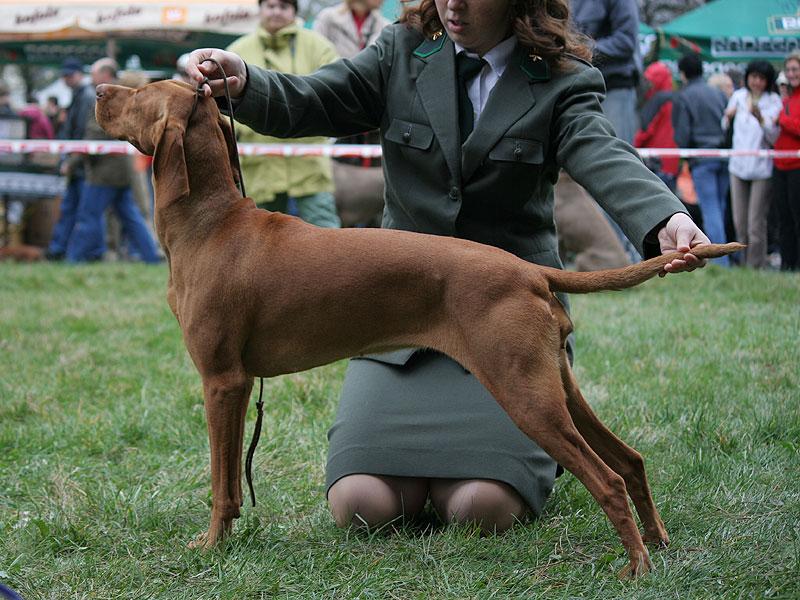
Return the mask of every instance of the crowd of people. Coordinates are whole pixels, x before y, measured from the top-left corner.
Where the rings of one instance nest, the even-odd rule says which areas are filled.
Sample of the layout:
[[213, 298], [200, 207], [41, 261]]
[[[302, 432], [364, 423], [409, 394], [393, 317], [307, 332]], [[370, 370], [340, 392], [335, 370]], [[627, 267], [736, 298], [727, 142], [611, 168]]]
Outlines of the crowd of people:
[[[789, 56], [779, 74], [768, 61], [752, 61], [743, 74], [715, 74], [705, 79], [700, 55], [688, 54], [678, 61], [676, 74], [662, 61], [643, 67], [637, 40], [639, 18], [635, 0], [592, 1], [569, 0], [575, 27], [593, 39], [593, 61], [603, 74], [606, 91], [602, 107], [619, 138], [637, 147], [754, 150], [799, 148], [796, 121], [797, 55]], [[733, 262], [755, 268], [798, 270], [800, 218], [796, 176], [800, 160], [751, 156], [687, 159], [666, 156], [646, 159], [647, 165], [680, 197], [678, 181], [685, 163], [691, 175], [694, 195], [687, 207], [713, 242], [735, 239], [749, 245], [740, 257], [716, 259], [722, 266]], [[68, 181], [46, 256], [51, 260], [94, 261], [107, 256], [106, 236], [110, 234], [116, 255], [156, 263], [161, 260], [152, 232], [152, 189], [128, 157], [70, 155], [62, 160], [60, 172]], [[340, 58], [350, 59], [376, 39], [389, 22], [380, 12], [382, 0], [349, 0], [322, 10], [309, 30], [298, 19], [296, 0], [260, 0], [260, 27], [228, 46], [251, 65], [304, 76]], [[249, 192], [261, 208], [292, 213], [323, 228], [342, 226], [342, 188], [354, 185], [358, 175], [378, 181], [369, 188], [372, 195], [381, 196], [383, 177], [379, 160], [341, 159], [339, 163], [325, 157], [241, 157]], [[555, 213], [559, 228], [561, 253], [579, 270], [591, 270], [625, 265], [641, 257], [609, 216], [563, 171], [555, 190]], [[49, 97], [41, 107], [32, 96], [27, 104], [11, 109], [7, 85], [0, 83], [0, 113], [21, 115], [27, 120], [30, 139], [103, 139], [106, 135], [93, 123], [94, 85], [118, 79], [118, 67], [112, 59], [102, 59], [89, 67], [89, 82], [82, 63], [72, 58], [62, 63], [62, 79], [74, 91], [69, 107], [60, 107], [56, 97]], [[277, 142], [241, 125], [240, 142]], [[341, 138], [346, 143], [378, 143], [377, 131]], [[376, 217], [362, 216], [363, 223], [376, 223], [382, 204], [379, 196], [371, 205]], [[330, 137], [294, 139], [292, 143], [330, 143]], [[180, 78], [187, 55], [179, 60], [175, 77]], [[344, 163], [354, 163], [369, 169], [354, 171]], [[106, 214], [117, 217], [111, 225], [105, 223]]]
[[[740, 81], [722, 73], [705, 80], [701, 58], [695, 54], [687, 54], [677, 62], [682, 85], [678, 92], [673, 92], [670, 71], [661, 63], [651, 64], [644, 72], [647, 88], [640, 113], [642, 126], [633, 142], [640, 147], [744, 150], [800, 150], [800, 131], [796, 113], [799, 54], [788, 55], [780, 74], [768, 61], [756, 60], [748, 64]], [[800, 235], [798, 212], [798, 197], [792, 184], [800, 161], [794, 158], [774, 158], [742, 154], [724, 158], [691, 158], [687, 161], [693, 182], [704, 230], [713, 242], [725, 242], [733, 238], [748, 245], [742, 257], [733, 257], [741, 264], [758, 269], [770, 266], [769, 255], [778, 256], [783, 270], [797, 270], [798, 242]], [[651, 167], [671, 189], [675, 190], [680, 164], [677, 159], [665, 158], [649, 162]], [[730, 265], [729, 257], [716, 260], [724, 266]]]

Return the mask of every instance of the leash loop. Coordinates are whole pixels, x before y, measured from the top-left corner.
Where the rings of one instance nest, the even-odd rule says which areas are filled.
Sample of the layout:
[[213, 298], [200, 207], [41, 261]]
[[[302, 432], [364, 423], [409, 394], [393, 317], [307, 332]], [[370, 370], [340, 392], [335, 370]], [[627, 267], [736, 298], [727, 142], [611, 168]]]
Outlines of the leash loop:
[[257, 418], [253, 433], [253, 437], [247, 452], [245, 464], [245, 472], [250, 494], [252, 505], [254, 508], [256, 504], [255, 494], [252, 482], [252, 461], [259, 440], [262, 427], [263, 409], [263, 378], [259, 378], [260, 382], [259, 398], [256, 404], [257, 412]]

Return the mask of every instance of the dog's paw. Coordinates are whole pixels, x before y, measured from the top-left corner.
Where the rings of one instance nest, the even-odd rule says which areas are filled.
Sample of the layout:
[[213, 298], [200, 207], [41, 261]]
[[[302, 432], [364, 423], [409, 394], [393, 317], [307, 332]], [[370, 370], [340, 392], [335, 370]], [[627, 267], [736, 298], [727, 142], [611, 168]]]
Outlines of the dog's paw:
[[188, 548], [206, 551], [214, 548], [220, 544], [224, 537], [222, 534], [217, 534], [210, 529], [200, 534], [193, 540], [188, 543]]
[[208, 541], [208, 532], [203, 532], [194, 539], [187, 544], [187, 547], [191, 549], [206, 550], [210, 548]]
[[654, 570], [653, 565], [646, 550], [642, 553], [637, 553], [631, 556], [629, 564], [622, 569], [619, 574], [619, 579], [634, 579], [644, 575]]
[[646, 534], [643, 536], [643, 540], [647, 545], [651, 546], [655, 549], [663, 549], [668, 547], [669, 543], [669, 536], [665, 531], [657, 535], [650, 535]]
[[669, 536], [665, 528], [662, 523], [658, 523], [656, 527], [652, 530], [646, 530], [642, 540], [647, 544], [655, 548], [660, 549], [666, 548], [669, 544]]

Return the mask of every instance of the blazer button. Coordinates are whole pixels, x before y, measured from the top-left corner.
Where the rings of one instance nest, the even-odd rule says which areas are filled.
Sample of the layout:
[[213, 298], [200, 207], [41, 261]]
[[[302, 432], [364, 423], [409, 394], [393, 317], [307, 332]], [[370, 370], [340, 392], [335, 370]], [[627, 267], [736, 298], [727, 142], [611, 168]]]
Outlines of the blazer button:
[[409, 143], [411, 138], [411, 134], [409, 131], [405, 131], [402, 135], [403, 140], [405, 143]]
[[461, 194], [459, 188], [456, 186], [452, 186], [449, 192], [449, 198], [454, 201], [458, 201], [460, 198]]
[[516, 146], [514, 150], [514, 157], [517, 161], [521, 160], [522, 156], [522, 150], [520, 146]]

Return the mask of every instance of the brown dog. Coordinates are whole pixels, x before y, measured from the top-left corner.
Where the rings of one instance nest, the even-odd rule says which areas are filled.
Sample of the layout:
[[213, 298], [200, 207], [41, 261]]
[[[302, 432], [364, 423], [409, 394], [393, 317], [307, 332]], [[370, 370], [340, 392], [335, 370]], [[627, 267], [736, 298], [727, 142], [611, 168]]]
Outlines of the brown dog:
[[[579, 293], [630, 288], [658, 274], [666, 263], [682, 254], [663, 256], [621, 269], [591, 273], [566, 272], [531, 264], [499, 249], [459, 239], [389, 230], [316, 228], [292, 217], [255, 209], [253, 200], [240, 197], [231, 165], [235, 148], [231, 132], [213, 100], [198, 97], [189, 85], [166, 80], [137, 90], [104, 84], [97, 87], [97, 120], [112, 136], [127, 140], [154, 159], [157, 232], [169, 262], [168, 301], [181, 326], [188, 351], [202, 377], [211, 453], [212, 507], [209, 529], [192, 544], [208, 548], [228, 533], [242, 505], [241, 462], [245, 414], [254, 378], [297, 372], [347, 357], [407, 347], [428, 347], [450, 355], [473, 373], [489, 390], [517, 425], [586, 486], [614, 525], [629, 556], [632, 575], [647, 571], [652, 565], [627, 501], [629, 494], [643, 523], [646, 541], [665, 546], [669, 538], [651, 497], [641, 456], [608, 431], [581, 396], [567, 360], [565, 341], [573, 326], [554, 291]], [[697, 246], [692, 252], [703, 259], [736, 252], [741, 244]]]

